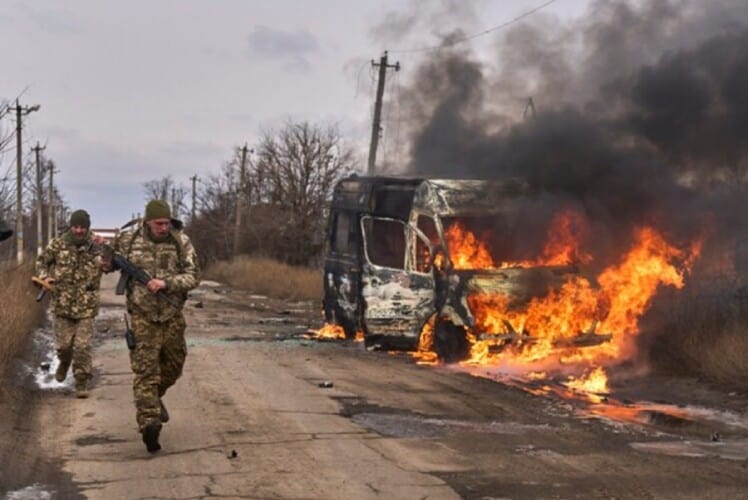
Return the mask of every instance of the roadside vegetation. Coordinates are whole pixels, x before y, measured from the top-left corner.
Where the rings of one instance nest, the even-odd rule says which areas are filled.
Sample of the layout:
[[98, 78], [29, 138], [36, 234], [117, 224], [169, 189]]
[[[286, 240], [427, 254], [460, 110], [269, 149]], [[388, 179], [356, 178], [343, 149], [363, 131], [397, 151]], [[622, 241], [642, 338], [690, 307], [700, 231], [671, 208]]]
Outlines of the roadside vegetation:
[[0, 376], [4, 375], [13, 360], [22, 354], [30, 333], [37, 327], [41, 325], [44, 319], [44, 306], [35, 301], [35, 293], [30, 282], [33, 271], [33, 264], [29, 263], [19, 266], [0, 262], [0, 312], [0, 372]]
[[288, 265], [269, 258], [241, 256], [228, 261], [219, 261], [209, 266], [204, 273], [204, 278], [222, 282], [235, 287], [250, 290], [255, 293], [283, 299], [296, 300], [321, 300], [322, 294], [322, 272], [317, 269]]
[[[740, 321], [732, 319], [718, 332], [710, 332], [708, 326], [704, 325], [706, 331], [694, 334], [686, 338], [684, 346], [695, 372], [705, 374], [708, 378], [716, 381], [733, 385], [742, 385], [748, 387], [748, 326], [745, 321]], [[708, 333], [717, 333], [712, 335]]]
[[705, 301], [701, 298], [693, 297], [685, 300], [670, 312], [670, 318], [661, 335], [654, 344], [650, 357], [656, 365], [668, 372], [696, 377], [713, 382], [741, 388], [748, 388], [748, 302], [742, 303], [742, 299], [732, 294], [723, 294], [719, 300]]

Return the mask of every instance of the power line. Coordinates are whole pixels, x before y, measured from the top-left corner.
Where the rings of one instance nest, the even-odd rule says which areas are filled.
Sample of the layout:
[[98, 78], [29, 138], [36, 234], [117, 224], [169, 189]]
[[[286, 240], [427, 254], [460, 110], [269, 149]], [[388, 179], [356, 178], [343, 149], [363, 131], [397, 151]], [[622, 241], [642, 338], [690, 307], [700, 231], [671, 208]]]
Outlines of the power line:
[[411, 49], [391, 50], [390, 52], [399, 54], [425, 52], [437, 50], [454, 46], [461, 43], [471, 40], [502, 29], [507, 27], [543, 9], [556, 2], [556, 0], [548, 0], [543, 4], [523, 13], [516, 17], [510, 20], [480, 32], [460, 38], [454, 39], [439, 45]]
[[356, 80], [356, 90], [353, 98], [357, 98], [359, 94], [359, 89], [360, 77], [363, 70], [364, 69], [368, 66], [371, 68], [370, 63], [371, 62], [367, 60], [360, 68], [357, 73]]

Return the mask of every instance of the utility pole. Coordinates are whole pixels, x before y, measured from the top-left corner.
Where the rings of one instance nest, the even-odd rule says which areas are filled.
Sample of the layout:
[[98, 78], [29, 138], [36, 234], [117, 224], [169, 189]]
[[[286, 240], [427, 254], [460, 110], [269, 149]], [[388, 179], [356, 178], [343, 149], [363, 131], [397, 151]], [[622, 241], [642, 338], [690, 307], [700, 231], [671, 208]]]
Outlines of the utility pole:
[[192, 193], [191, 212], [191, 216], [190, 223], [194, 225], [196, 214], [196, 189], [197, 175], [193, 175], [191, 178], [192, 184]]
[[234, 240], [233, 245], [233, 256], [236, 257], [238, 255], [239, 251], [241, 220], [241, 214], [242, 214], [244, 190], [246, 185], [246, 161], [248, 150], [247, 143], [241, 148], [240, 173], [236, 193], [235, 208], [236, 212], [235, 217]]
[[40, 152], [47, 148], [45, 147], [47, 146], [41, 147], [38, 140], [36, 146], [31, 149], [35, 154], [36, 176], [36, 204], [37, 246], [37, 256], [42, 254], [43, 247], [43, 240], [42, 193], [42, 174], [40, 156]]
[[16, 112], [17, 166], [17, 181], [16, 192], [17, 196], [16, 203], [16, 222], [15, 227], [17, 255], [17, 261], [20, 265], [23, 261], [23, 216], [22, 193], [22, 117], [40, 109], [40, 105], [26, 106], [21, 107], [17, 98], [15, 107], [9, 107], [8, 109]]
[[47, 235], [47, 242], [50, 242], [56, 234], [53, 227], [55, 224], [56, 205], [54, 193], [53, 175], [54, 173], [54, 164], [51, 160], [47, 162], [47, 168], [49, 173], [48, 196], [48, 212]]
[[373, 121], [368, 162], [368, 174], [372, 176], [375, 172], [375, 166], [378, 143], [381, 130], [381, 116], [382, 100], [385, 86], [386, 72], [388, 68], [392, 68], [399, 72], [400, 66], [399, 61], [392, 65], [388, 65], [388, 54], [386, 50], [378, 63], [375, 63], [373, 59], [371, 63], [373, 67], [379, 67], [379, 74]]

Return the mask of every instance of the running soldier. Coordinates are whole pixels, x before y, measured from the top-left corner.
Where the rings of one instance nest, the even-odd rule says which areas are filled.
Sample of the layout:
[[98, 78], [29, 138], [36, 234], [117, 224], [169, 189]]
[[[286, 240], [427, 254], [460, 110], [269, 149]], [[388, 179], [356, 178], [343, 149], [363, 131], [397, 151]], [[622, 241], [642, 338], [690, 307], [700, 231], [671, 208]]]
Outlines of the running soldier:
[[55, 343], [59, 364], [54, 377], [60, 383], [66, 379], [69, 368], [72, 362], [76, 396], [80, 398], [88, 398], [88, 383], [92, 376], [91, 340], [93, 335], [94, 319], [98, 312], [101, 270], [97, 255], [92, 250], [92, 244], [104, 242], [102, 238], [92, 235], [90, 231], [90, 215], [84, 210], [76, 210], [70, 215], [69, 230], [51, 241], [36, 261], [36, 276], [55, 289], [53, 301]]
[[[198, 270], [196, 253], [188, 236], [173, 226], [169, 204], [160, 200], [153, 200], [146, 205], [144, 221], [133, 230], [120, 234], [114, 245], [114, 250], [148, 273], [151, 279], [145, 286], [131, 278], [126, 287], [127, 310], [136, 345], [130, 352], [131, 367], [134, 374], [133, 386], [135, 401], [137, 423], [147, 450], [152, 453], [161, 449], [159, 438], [162, 425], [170, 419], [162, 400], [167, 390], [181, 376], [187, 353], [185, 335], [186, 324], [182, 310], [189, 291], [198, 285]], [[105, 270], [112, 268], [105, 263]]]

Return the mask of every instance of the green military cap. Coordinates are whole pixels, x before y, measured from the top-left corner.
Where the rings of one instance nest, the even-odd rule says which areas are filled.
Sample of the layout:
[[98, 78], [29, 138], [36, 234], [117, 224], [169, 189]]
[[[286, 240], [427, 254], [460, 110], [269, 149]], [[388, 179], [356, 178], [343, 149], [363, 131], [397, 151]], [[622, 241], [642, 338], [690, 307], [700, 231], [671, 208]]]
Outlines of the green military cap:
[[151, 220], [161, 218], [171, 218], [171, 212], [168, 203], [162, 200], [152, 200], [146, 205], [145, 212], [145, 220]]
[[70, 227], [77, 226], [79, 227], [90, 228], [91, 223], [89, 214], [84, 210], [80, 209], [75, 211], [71, 214], [69, 223]]

